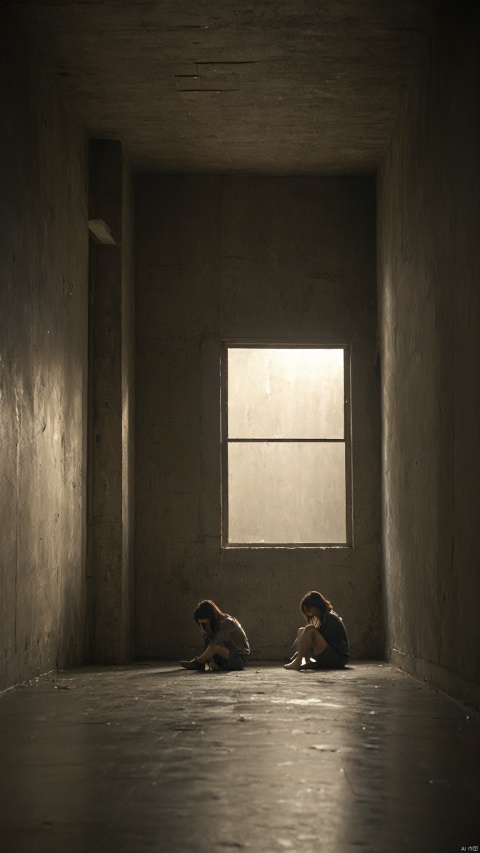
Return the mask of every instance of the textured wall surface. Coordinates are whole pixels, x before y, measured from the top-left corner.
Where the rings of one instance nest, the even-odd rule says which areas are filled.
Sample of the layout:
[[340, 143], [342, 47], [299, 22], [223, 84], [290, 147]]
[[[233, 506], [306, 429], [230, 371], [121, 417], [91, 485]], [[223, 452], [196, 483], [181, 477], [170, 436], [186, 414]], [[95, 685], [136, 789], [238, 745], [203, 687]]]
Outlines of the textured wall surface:
[[0, 687], [83, 659], [85, 608], [85, 492], [88, 245], [86, 199], [86, 147], [83, 133], [69, 115], [15, 30], [4, 20], [1, 35], [2, 137], [0, 162], [1, 204], [0, 241], [0, 401], [0, 526], [1, 550]]
[[88, 487], [89, 495], [88, 530], [89, 617], [89, 658], [94, 662], [121, 663], [130, 657], [132, 636], [131, 626], [133, 577], [133, 285], [132, 230], [132, 185], [130, 172], [119, 141], [93, 139], [90, 144], [90, 227], [100, 219], [111, 242], [100, 244], [92, 239], [90, 246], [90, 330], [89, 341], [90, 363], [90, 398]]
[[379, 187], [379, 269], [382, 378], [385, 560], [389, 652], [396, 663], [467, 700], [480, 702], [479, 621], [480, 580], [478, 542], [480, 458], [480, 274], [478, 229], [480, 220], [479, 127], [479, 6], [471, 3], [447, 3], [427, 60], [415, 78], [381, 172]]
[[[375, 657], [383, 653], [380, 577], [379, 401], [375, 367], [376, 337], [375, 186], [371, 179], [192, 178], [143, 176], [137, 180], [136, 231], [136, 395], [136, 655], [174, 658], [190, 653], [199, 637], [192, 623], [192, 610], [202, 597], [212, 598], [242, 621], [256, 656], [279, 660], [287, 653], [299, 620], [298, 604], [302, 594], [313, 587], [323, 591], [346, 620], [354, 657]], [[220, 549], [220, 346], [222, 338], [352, 344], [354, 521], [354, 549]]]

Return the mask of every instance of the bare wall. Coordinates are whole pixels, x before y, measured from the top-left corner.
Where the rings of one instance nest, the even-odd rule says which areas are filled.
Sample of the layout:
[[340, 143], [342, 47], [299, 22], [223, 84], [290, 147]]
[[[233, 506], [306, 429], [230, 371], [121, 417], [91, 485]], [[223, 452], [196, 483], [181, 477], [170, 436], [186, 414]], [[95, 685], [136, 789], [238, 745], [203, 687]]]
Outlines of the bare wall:
[[[292, 178], [138, 177], [136, 191], [136, 612], [136, 656], [174, 658], [190, 654], [199, 639], [191, 621], [194, 607], [203, 596], [215, 599], [221, 607], [239, 617], [247, 631], [256, 658], [281, 659], [287, 654], [299, 619], [298, 604], [302, 594], [313, 587], [325, 592], [346, 621], [354, 657], [380, 657], [383, 651], [380, 568], [379, 412], [376, 355], [375, 182], [368, 178]], [[351, 344], [353, 363], [354, 549], [223, 549], [220, 543], [220, 347], [222, 338]]]
[[0, 232], [0, 403], [0, 523], [1, 549], [0, 688], [55, 668], [83, 661], [85, 610], [85, 483], [87, 340], [87, 274], [88, 252], [86, 198], [86, 143], [80, 127], [72, 120], [17, 30], [2, 12], [1, 48], [2, 135], [0, 154], [1, 213]]
[[453, 695], [475, 703], [480, 702], [479, 621], [480, 582], [478, 536], [480, 461], [480, 266], [479, 262], [480, 186], [479, 164], [480, 130], [479, 5], [471, 2], [446, 2], [428, 56], [414, 80], [379, 177], [379, 306], [382, 374], [384, 559], [386, 576], [387, 652], [394, 662], [411, 673], [428, 679]]
[[122, 663], [132, 655], [133, 577], [134, 388], [133, 283], [133, 184], [129, 164], [119, 141], [91, 139], [90, 144], [90, 227], [94, 233], [100, 221], [109, 233], [108, 242], [90, 241], [89, 392], [88, 505], [88, 610], [89, 658], [92, 662]]

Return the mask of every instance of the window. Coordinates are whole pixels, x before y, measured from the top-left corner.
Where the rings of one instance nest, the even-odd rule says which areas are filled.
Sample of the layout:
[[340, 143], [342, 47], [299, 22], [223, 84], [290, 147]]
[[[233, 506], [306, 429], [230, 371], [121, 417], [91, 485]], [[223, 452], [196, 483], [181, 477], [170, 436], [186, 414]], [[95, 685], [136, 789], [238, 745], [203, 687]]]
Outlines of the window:
[[351, 543], [350, 456], [350, 414], [349, 410], [350, 362], [348, 349], [344, 347], [256, 346], [226, 344], [223, 351], [222, 368], [222, 540], [224, 546], [345, 546]]

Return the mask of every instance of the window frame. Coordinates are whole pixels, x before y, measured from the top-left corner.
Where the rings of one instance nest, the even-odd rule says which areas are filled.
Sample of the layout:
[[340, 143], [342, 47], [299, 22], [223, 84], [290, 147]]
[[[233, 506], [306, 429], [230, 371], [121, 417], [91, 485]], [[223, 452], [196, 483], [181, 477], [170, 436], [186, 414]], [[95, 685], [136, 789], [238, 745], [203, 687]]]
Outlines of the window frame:
[[[352, 361], [351, 345], [347, 344], [314, 342], [294, 342], [282, 340], [268, 341], [260, 341], [223, 339], [221, 343], [220, 388], [220, 443], [221, 447], [220, 472], [221, 540], [221, 549], [315, 549], [324, 550], [328, 549], [353, 548], [353, 475], [352, 452], [352, 392], [351, 383]], [[346, 541], [339, 543], [265, 543], [259, 542], [237, 543], [228, 541], [229, 507], [228, 482], [228, 453], [230, 441], [235, 442], [241, 441], [252, 442], [275, 440], [266, 438], [258, 439], [228, 439], [228, 351], [233, 348], [258, 349], [341, 349], [344, 353], [344, 436], [343, 441], [336, 439], [307, 439], [308, 441], [318, 443], [343, 443], [345, 448], [345, 517]], [[299, 440], [298, 439], [281, 439], [286, 442]]]

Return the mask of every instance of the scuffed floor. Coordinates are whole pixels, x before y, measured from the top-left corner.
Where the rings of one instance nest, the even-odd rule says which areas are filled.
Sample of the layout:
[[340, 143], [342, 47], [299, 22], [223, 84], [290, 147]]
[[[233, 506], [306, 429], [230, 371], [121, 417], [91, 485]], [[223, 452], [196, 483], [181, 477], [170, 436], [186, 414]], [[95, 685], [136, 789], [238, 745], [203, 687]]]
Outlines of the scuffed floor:
[[341, 673], [287, 672], [280, 665], [251, 663], [243, 673], [190, 673], [174, 665], [148, 663], [125, 667], [85, 668], [43, 678], [0, 696], [0, 850], [5, 853], [138, 853], [145, 851], [212, 853], [223, 851], [330, 853], [455, 853], [480, 849], [479, 715], [386, 664], [356, 663]]

